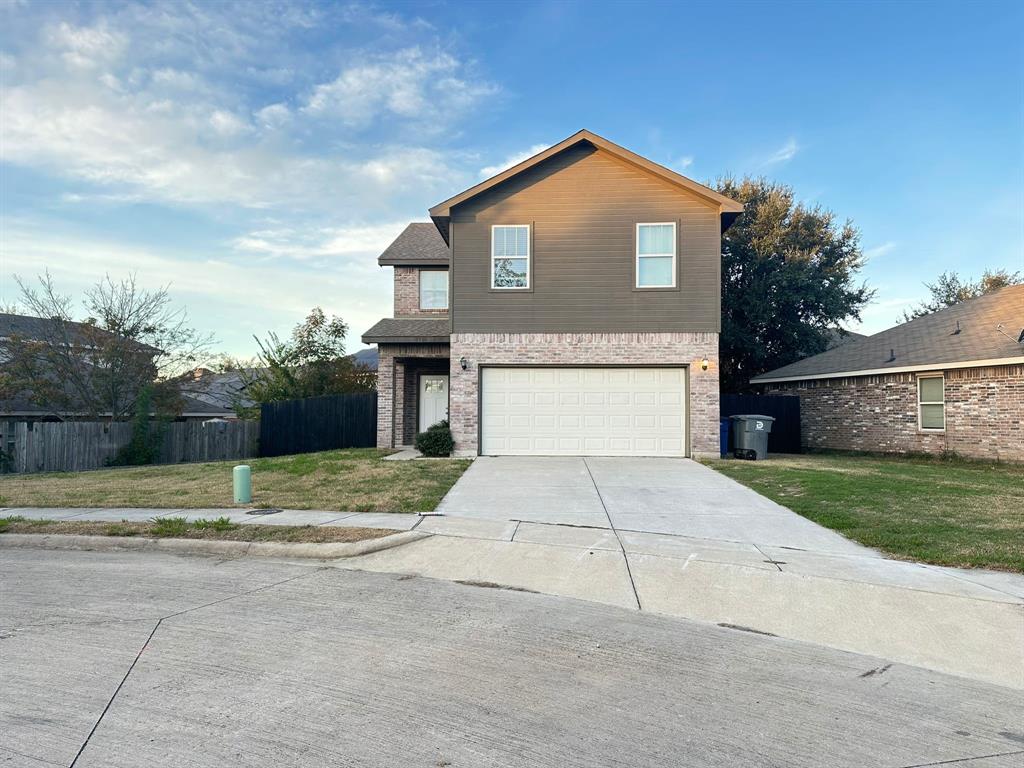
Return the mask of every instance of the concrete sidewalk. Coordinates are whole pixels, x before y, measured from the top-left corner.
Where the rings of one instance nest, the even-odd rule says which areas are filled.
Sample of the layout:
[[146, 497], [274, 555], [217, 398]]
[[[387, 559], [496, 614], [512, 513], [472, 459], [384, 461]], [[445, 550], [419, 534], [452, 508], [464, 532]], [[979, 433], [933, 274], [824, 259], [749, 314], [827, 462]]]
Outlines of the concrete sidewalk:
[[148, 522], [155, 518], [182, 517], [191, 522], [201, 519], [210, 520], [225, 517], [238, 524], [297, 526], [321, 526], [326, 525], [348, 527], [389, 528], [399, 530], [410, 530], [420, 522], [420, 517], [414, 514], [388, 513], [362, 513], [310, 510], [282, 510], [268, 514], [249, 514], [246, 509], [232, 508], [210, 508], [204, 509], [182, 508], [56, 508], [31, 507], [0, 508], [0, 517], [15, 516], [40, 520], [93, 522]]

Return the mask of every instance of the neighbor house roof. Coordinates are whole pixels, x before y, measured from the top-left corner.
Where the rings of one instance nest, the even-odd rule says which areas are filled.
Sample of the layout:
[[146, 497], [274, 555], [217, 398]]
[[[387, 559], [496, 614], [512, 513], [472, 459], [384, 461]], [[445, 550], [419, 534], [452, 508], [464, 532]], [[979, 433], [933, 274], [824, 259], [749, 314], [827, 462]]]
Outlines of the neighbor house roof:
[[[0, 313], [0, 342], [14, 338], [26, 341], [45, 341], [52, 338], [55, 333], [65, 334], [73, 345], [92, 346], [95, 341], [102, 337], [114, 338], [115, 334], [90, 324], [84, 323], [16, 314]], [[137, 342], [131, 342], [140, 350], [155, 354], [160, 351], [154, 347]], [[63, 328], [58, 327], [63, 323]]]
[[384, 318], [377, 323], [362, 336], [363, 343], [431, 343], [448, 342], [450, 338], [450, 322], [448, 318]]
[[524, 161], [436, 205], [429, 210], [430, 215], [445, 242], [449, 243], [449, 225], [452, 208], [545, 161], [564, 150], [582, 143], [586, 143], [697, 195], [717, 207], [723, 218], [723, 232], [743, 210], [743, 205], [736, 201], [667, 168], [642, 157], [587, 130], [582, 130]]
[[873, 335], [849, 341], [822, 353], [752, 378], [751, 383], [758, 384], [898, 372], [970, 367], [1024, 362], [1024, 345], [1018, 339], [1024, 331], [1024, 285], [1006, 287], [985, 295], [921, 317]]
[[409, 224], [378, 258], [379, 266], [448, 266], [450, 257], [449, 248], [432, 222], [415, 222]]

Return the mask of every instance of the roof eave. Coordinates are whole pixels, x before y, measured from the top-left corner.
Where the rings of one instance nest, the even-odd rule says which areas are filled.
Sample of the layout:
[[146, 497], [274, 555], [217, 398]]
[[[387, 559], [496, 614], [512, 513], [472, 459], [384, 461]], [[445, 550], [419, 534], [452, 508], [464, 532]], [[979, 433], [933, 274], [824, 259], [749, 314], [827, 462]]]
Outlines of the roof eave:
[[414, 267], [419, 266], [440, 266], [449, 267], [451, 261], [426, 257], [427, 258], [406, 259], [385, 259], [379, 256], [378, 261], [379, 266], [385, 267], [408, 266]]
[[439, 343], [450, 344], [450, 334], [440, 336], [406, 335], [364, 335], [360, 338], [364, 344], [379, 344], [384, 343], [407, 344], [437, 344]]
[[1024, 364], [1024, 356], [963, 361], [941, 362], [883, 368], [838, 371], [802, 374], [787, 376], [774, 376], [760, 375], [750, 379], [751, 384], [791, 383], [796, 382], [843, 378], [900, 373], [950, 370], [968, 368]]

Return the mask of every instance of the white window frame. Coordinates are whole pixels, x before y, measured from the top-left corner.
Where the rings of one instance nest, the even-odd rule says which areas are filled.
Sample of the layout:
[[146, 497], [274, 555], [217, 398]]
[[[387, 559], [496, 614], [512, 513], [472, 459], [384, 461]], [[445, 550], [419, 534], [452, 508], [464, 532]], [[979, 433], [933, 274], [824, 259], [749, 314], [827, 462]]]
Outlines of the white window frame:
[[[917, 390], [917, 404], [918, 430], [921, 432], [932, 433], [942, 433], [946, 431], [945, 392], [945, 388], [944, 373], [938, 374], [926, 374], [917, 376], [916, 382]], [[923, 413], [922, 405], [942, 405], [942, 420], [943, 426], [940, 428], [927, 428], [923, 426], [922, 411]], [[938, 401], [923, 401], [921, 393], [921, 381], [926, 379], [939, 379], [942, 383], [942, 400]]]
[[[678, 237], [677, 224], [674, 220], [670, 222], [640, 222], [636, 224], [635, 241], [634, 288], [642, 290], [647, 289], [675, 289], [677, 285], [677, 263]], [[672, 226], [672, 254], [667, 253], [655, 254], [645, 254], [641, 256], [639, 248], [640, 240], [640, 229], [645, 226]], [[640, 258], [664, 258], [671, 255], [672, 261], [671, 271], [672, 283], [665, 285], [640, 285]]]
[[[417, 282], [418, 298], [418, 306], [421, 311], [448, 311], [450, 303], [450, 279], [448, 274], [448, 270], [434, 269], [420, 269]], [[422, 277], [424, 273], [443, 273], [445, 276], [445, 303], [443, 307], [423, 307], [423, 296]]]
[[[490, 249], [491, 254], [490, 269], [490, 290], [530, 290], [532, 282], [531, 277], [532, 267], [531, 256], [532, 258], [531, 228], [529, 224], [499, 224], [491, 226]], [[496, 228], [525, 228], [527, 233], [526, 242], [527, 246], [526, 261], [526, 284], [522, 286], [496, 286], [495, 281], [495, 264], [497, 259], [519, 259], [523, 256], [504, 256], [496, 257], [494, 252], [495, 232]]]

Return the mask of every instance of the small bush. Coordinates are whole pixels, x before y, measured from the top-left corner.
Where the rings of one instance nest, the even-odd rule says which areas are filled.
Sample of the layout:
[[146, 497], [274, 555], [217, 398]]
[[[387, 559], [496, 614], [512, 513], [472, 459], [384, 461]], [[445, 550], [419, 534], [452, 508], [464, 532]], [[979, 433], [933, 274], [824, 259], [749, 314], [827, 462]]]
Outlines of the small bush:
[[180, 537], [186, 534], [189, 526], [185, 517], [156, 517], [150, 521], [154, 524], [153, 535], [157, 537]]
[[454, 447], [454, 442], [448, 421], [444, 420], [431, 426], [427, 430], [416, 435], [415, 446], [424, 456], [433, 457], [443, 457], [450, 456]]

